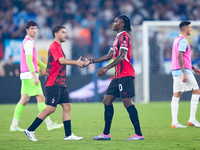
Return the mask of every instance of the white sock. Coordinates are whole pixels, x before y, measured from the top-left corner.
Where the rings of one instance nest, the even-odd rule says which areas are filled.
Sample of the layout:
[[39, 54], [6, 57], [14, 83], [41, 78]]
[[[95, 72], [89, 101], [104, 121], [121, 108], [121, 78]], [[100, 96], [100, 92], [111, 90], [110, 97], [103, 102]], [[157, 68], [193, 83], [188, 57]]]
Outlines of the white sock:
[[14, 117], [11, 125], [14, 126], [18, 126], [18, 124], [19, 120], [15, 118]]
[[196, 94], [192, 94], [190, 105], [190, 116], [189, 121], [193, 121], [197, 119], [196, 118], [195, 115], [196, 117], [196, 112], [198, 105], [200, 95]]
[[176, 97], [173, 96], [172, 99], [171, 103], [171, 107], [172, 121], [172, 125], [174, 125], [178, 123], [178, 118], [177, 120], [178, 114], [179, 102], [180, 98]]
[[50, 118], [46, 119], [45, 118], [46, 125], [49, 126], [50, 126], [52, 122]]

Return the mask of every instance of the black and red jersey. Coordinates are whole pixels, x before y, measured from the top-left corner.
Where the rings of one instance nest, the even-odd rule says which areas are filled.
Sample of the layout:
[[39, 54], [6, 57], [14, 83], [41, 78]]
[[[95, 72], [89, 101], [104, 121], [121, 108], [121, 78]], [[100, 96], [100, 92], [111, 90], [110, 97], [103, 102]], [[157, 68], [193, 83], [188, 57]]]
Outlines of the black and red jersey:
[[46, 84], [45, 86], [59, 86], [66, 87], [66, 65], [64, 65], [60, 64], [59, 59], [60, 58], [65, 56], [61, 47], [55, 40], [50, 46], [48, 54], [48, 61], [47, 65], [45, 78]]
[[111, 49], [112, 51], [113, 49], [113, 60], [114, 60], [119, 56], [120, 52], [120, 48], [123, 48], [127, 50], [127, 52], [124, 58], [119, 64], [115, 66], [115, 73], [113, 77], [114, 78], [118, 79], [124, 77], [128, 76], [132, 76], [135, 77], [135, 72], [133, 67], [131, 63], [131, 52], [132, 44], [130, 36], [126, 31], [122, 31], [124, 32], [121, 32], [116, 36], [112, 46]]

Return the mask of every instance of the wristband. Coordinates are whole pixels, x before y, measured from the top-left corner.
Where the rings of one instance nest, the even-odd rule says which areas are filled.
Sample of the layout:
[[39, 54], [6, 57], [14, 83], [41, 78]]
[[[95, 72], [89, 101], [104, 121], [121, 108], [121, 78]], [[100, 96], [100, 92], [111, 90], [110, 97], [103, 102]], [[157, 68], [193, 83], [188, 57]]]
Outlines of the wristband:
[[194, 66], [192, 66], [193, 71], [194, 70]]
[[94, 63], [94, 59], [90, 59], [90, 64], [93, 64]]

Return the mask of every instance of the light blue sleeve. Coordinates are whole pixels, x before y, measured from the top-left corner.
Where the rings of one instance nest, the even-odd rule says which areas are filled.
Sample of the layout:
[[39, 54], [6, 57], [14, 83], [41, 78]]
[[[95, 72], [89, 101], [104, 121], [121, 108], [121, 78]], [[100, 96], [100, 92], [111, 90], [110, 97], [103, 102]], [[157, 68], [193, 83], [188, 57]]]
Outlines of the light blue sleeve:
[[186, 52], [188, 45], [188, 43], [186, 39], [184, 38], [179, 41], [179, 46], [178, 51], [185, 52]]

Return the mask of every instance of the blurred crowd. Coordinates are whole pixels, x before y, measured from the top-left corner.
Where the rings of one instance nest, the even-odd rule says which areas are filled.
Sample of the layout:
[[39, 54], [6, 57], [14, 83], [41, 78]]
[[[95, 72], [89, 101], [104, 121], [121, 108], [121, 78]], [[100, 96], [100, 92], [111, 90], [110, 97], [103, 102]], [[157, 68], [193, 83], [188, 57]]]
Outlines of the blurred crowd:
[[[100, 24], [99, 41], [100, 51], [100, 55], [103, 55], [107, 53], [113, 41], [114, 34], [111, 28], [112, 23], [115, 17], [121, 14], [126, 14], [130, 19], [132, 25], [141, 25], [144, 20], [200, 20], [200, 1], [196, 0], [0, 0], [1, 5], [0, 6], [0, 59], [4, 58], [4, 43], [5, 39], [23, 39], [25, 36], [24, 24], [29, 20], [35, 20], [38, 24], [38, 30], [37, 39], [52, 39], [51, 28], [57, 25], [61, 25], [65, 26], [69, 38], [73, 41], [72, 50], [72, 59], [77, 59], [81, 56], [86, 57], [92, 57], [93, 55], [92, 51], [93, 47], [93, 37], [95, 24], [98, 19]], [[0, 63], [0, 68], [6, 68], [1, 66], [7, 65], [5, 63]], [[0, 71], [0, 75], [5, 75], [5, 71]], [[75, 68], [74, 73], [77, 71]]]

